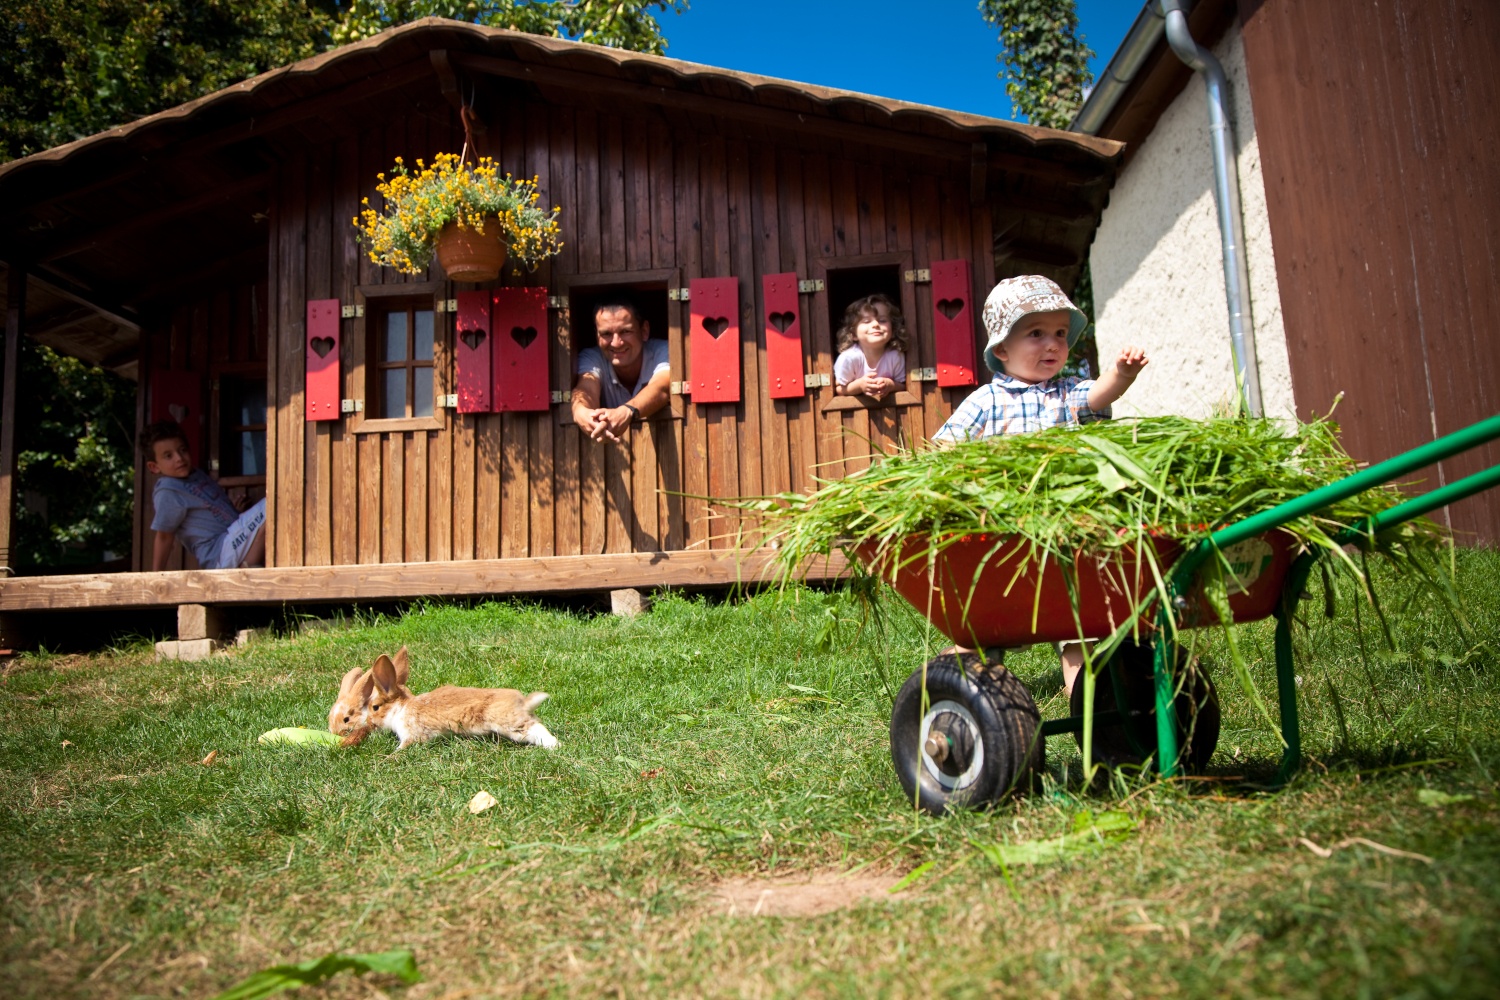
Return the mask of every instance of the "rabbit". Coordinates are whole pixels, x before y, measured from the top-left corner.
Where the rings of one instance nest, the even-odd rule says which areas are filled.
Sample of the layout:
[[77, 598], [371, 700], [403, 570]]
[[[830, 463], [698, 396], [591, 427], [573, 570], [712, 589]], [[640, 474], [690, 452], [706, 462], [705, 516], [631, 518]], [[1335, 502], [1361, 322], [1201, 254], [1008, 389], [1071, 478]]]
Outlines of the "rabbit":
[[[328, 715], [328, 728], [332, 733], [345, 737], [344, 746], [358, 744], [369, 732], [368, 713], [373, 687], [372, 672], [355, 667], [349, 670], [342, 679], [338, 696]], [[395, 656], [393, 662], [398, 683], [405, 684], [409, 676], [408, 651], [404, 645]]]
[[[443, 686], [417, 696], [406, 687], [405, 648], [394, 661], [382, 653], [369, 671], [370, 692], [360, 724], [365, 732], [378, 728], [388, 729], [399, 738], [398, 751], [415, 742], [424, 742], [447, 733], [466, 735], [498, 734], [516, 742], [552, 748], [559, 742], [535, 716], [532, 711], [549, 698], [545, 691], [526, 694], [514, 689]], [[346, 745], [355, 735], [362, 739], [363, 733], [356, 729], [346, 739]], [[357, 678], [352, 683], [356, 688], [364, 682]], [[344, 680], [350, 681], [353, 671]]]

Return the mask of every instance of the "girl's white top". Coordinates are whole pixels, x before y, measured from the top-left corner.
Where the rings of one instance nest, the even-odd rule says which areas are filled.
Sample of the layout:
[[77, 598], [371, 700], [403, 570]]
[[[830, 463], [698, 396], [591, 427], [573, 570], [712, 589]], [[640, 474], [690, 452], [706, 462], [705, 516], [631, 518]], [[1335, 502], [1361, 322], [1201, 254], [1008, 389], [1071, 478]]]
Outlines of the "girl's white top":
[[833, 372], [836, 385], [846, 385], [858, 378], [874, 374], [889, 378], [898, 384], [904, 382], [906, 377], [905, 360], [902, 352], [888, 348], [881, 356], [875, 368], [870, 368], [859, 345], [854, 345], [840, 353], [835, 362]]

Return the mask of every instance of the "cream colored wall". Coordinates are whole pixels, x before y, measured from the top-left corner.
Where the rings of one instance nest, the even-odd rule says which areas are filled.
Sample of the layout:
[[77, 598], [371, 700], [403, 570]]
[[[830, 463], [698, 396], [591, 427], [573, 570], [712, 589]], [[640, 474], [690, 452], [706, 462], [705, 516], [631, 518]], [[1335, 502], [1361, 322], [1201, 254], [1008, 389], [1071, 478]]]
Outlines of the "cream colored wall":
[[[1204, 417], [1233, 399], [1234, 386], [1221, 248], [1214, 201], [1206, 99], [1201, 78], [1194, 78], [1166, 111], [1114, 186], [1091, 252], [1099, 356], [1106, 366], [1127, 343], [1144, 346], [1151, 361], [1134, 386], [1114, 406], [1116, 416], [1173, 414]], [[1295, 412], [1265, 196], [1239, 29], [1235, 24], [1214, 49], [1230, 85], [1251, 291], [1251, 305], [1264, 410], [1268, 416], [1291, 417]]]

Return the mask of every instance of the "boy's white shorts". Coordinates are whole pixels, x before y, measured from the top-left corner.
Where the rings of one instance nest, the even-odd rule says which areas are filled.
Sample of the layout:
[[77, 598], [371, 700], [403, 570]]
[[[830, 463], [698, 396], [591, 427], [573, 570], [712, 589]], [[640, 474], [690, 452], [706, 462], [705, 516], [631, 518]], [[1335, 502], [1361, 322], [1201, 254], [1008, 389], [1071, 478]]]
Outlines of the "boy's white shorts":
[[219, 562], [220, 568], [238, 568], [244, 561], [257, 532], [264, 526], [266, 518], [266, 501], [264, 497], [242, 513], [230, 527], [223, 538]]

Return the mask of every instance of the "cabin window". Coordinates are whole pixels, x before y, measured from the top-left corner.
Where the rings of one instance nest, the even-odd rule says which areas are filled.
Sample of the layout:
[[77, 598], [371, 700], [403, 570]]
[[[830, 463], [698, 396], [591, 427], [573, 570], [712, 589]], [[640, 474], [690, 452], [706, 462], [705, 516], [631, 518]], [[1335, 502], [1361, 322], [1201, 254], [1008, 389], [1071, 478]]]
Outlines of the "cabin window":
[[[832, 340], [830, 345], [832, 356], [838, 355], [838, 334], [843, 322], [845, 311], [850, 304], [868, 295], [882, 293], [898, 306], [903, 302], [900, 268], [898, 264], [838, 268], [829, 267], [826, 273], [827, 299], [829, 311], [829, 329]], [[911, 317], [907, 316], [906, 321], [910, 331]]]
[[372, 415], [384, 419], [434, 416], [434, 352], [436, 329], [434, 310], [430, 298], [406, 304], [394, 303], [384, 306], [381, 313], [374, 317], [374, 346], [373, 382], [368, 393], [376, 402]]
[[224, 376], [219, 381], [218, 470], [220, 477], [251, 477], [264, 476], [266, 471], [267, 398], [265, 379], [236, 376]]
[[669, 330], [667, 289], [659, 282], [654, 288], [641, 284], [597, 286], [571, 289], [568, 296], [571, 321], [573, 352], [572, 363], [566, 377], [567, 384], [571, 386], [575, 375], [577, 355], [581, 349], [599, 347], [594, 315], [600, 304], [614, 300], [626, 300], [634, 303], [640, 319], [649, 325], [649, 340], [667, 342]]

